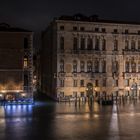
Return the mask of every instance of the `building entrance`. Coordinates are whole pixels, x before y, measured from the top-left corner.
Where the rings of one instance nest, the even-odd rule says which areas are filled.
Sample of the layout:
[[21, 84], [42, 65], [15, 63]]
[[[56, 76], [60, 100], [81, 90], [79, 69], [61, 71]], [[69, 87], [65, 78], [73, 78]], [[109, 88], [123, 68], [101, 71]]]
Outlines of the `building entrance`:
[[88, 83], [87, 85], [86, 94], [87, 92], [87, 97], [93, 97], [93, 84], [92, 83]]

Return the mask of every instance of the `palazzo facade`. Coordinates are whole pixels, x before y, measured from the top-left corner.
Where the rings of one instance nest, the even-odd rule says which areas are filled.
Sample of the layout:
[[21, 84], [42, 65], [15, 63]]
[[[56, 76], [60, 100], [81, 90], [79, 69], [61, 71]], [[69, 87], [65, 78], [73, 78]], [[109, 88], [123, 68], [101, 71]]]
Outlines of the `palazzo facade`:
[[53, 98], [82, 96], [86, 96], [89, 94], [89, 90], [95, 96], [107, 94], [109, 95], [112, 94], [116, 96], [122, 96], [120, 95], [131, 96], [138, 96], [140, 92], [140, 23], [106, 20], [102, 20], [95, 16], [87, 17], [80, 15], [76, 15], [72, 16], [62, 16], [54, 20], [47, 28], [43, 33], [42, 37], [41, 64], [42, 62], [41, 75], [41, 87], [42, 91]]

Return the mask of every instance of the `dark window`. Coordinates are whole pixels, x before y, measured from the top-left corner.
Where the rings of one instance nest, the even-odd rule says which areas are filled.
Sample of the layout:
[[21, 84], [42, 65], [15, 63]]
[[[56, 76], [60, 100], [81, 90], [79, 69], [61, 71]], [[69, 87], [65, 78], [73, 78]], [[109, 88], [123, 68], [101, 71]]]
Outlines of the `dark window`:
[[95, 38], [95, 50], [99, 50], [99, 39], [97, 38]]
[[138, 34], [140, 34], [140, 30], [139, 29]]
[[27, 49], [28, 47], [28, 38], [24, 38], [24, 49]]
[[140, 51], [140, 40], [138, 40], [138, 48]]
[[64, 30], [64, 26], [60, 26], [60, 30]]
[[127, 28], [125, 31], [125, 34], [129, 34], [127, 33], [129, 32]]
[[91, 38], [88, 38], [87, 43], [87, 48], [88, 50], [92, 50], [92, 45], [93, 47], [92, 40]]
[[60, 50], [64, 50], [64, 37], [60, 37]]
[[136, 62], [135, 64], [134, 60], [132, 60], [131, 65], [131, 69], [134, 74], [136, 71]]
[[129, 72], [129, 63], [130, 62], [126, 61], [125, 66], [125, 72]]
[[96, 74], [97, 73], [99, 72], [99, 61], [97, 60], [95, 60], [94, 66]]
[[95, 32], [99, 32], [99, 28], [95, 28]]
[[102, 50], [105, 51], [106, 49], [106, 40], [104, 38], [102, 41]]
[[125, 79], [125, 86], [129, 86], [129, 79]]
[[114, 33], [118, 33], [118, 30], [116, 29], [114, 29]]
[[106, 79], [102, 79], [104, 80], [101, 82], [103, 82], [102, 85], [104, 87], [106, 87]]
[[85, 38], [81, 38], [81, 50], [84, 50], [85, 48]]
[[86, 29], [83, 27], [81, 27], [80, 30], [83, 31]]
[[24, 86], [28, 86], [29, 82], [28, 75], [26, 74], [24, 74]]
[[73, 50], [78, 50], [78, 40], [75, 36], [73, 39]]
[[131, 42], [131, 49], [133, 50], [137, 49], [135, 47], [135, 41], [133, 39]]
[[114, 51], [118, 51], [118, 40], [114, 40]]
[[95, 86], [98, 87], [99, 85], [99, 84], [98, 80], [95, 80]]
[[102, 28], [102, 32], [106, 32], [106, 29], [104, 28]]
[[77, 31], [77, 27], [75, 25], [73, 28], [74, 31]]
[[129, 41], [127, 40], [125, 40], [125, 50], [129, 50]]
[[102, 62], [102, 72], [105, 73], [106, 71], [106, 61], [104, 59]]
[[80, 86], [83, 87], [84, 87], [84, 80], [80, 80]]

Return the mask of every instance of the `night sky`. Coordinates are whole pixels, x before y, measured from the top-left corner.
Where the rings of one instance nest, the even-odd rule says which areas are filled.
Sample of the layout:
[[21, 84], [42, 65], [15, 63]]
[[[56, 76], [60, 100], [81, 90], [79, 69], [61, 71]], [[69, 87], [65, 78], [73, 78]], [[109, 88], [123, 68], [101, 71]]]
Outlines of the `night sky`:
[[64, 0], [4, 0], [0, 0], [0, 22], [5, 22], [11, 24], [11, 25], [21, 27], [35, 31], [40, 31], [45, 29], [48, 24], [53, 18], [53, 17], [57, 17], [61, 15], [73, 15], [76, 13], [81, 13], [88, 16], [96, 14], [101, 18], [110, 19], [122, 20], [135, 21], [140, 21], [140, 1], [138, 0], [85, 0], [87, 1], [79, 0], [70, 0], [72, 1]]

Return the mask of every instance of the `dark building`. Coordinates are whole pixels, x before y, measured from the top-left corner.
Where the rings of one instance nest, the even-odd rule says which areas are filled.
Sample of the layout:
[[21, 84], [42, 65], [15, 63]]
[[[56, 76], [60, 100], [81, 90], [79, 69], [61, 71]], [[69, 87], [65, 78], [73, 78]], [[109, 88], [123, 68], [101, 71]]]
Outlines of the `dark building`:
[[28, 99], [33, 97], [33, 83], [32, 85], [33, 74], [33, 33], [30, 31], [18, 28], [14, 28], [9, 26], [8, 24], [4, 23], [0, 24], [0, 96], [1, 98], [5, 97], [8, 100], [15, 100], [19, 99], [24, 98]]

